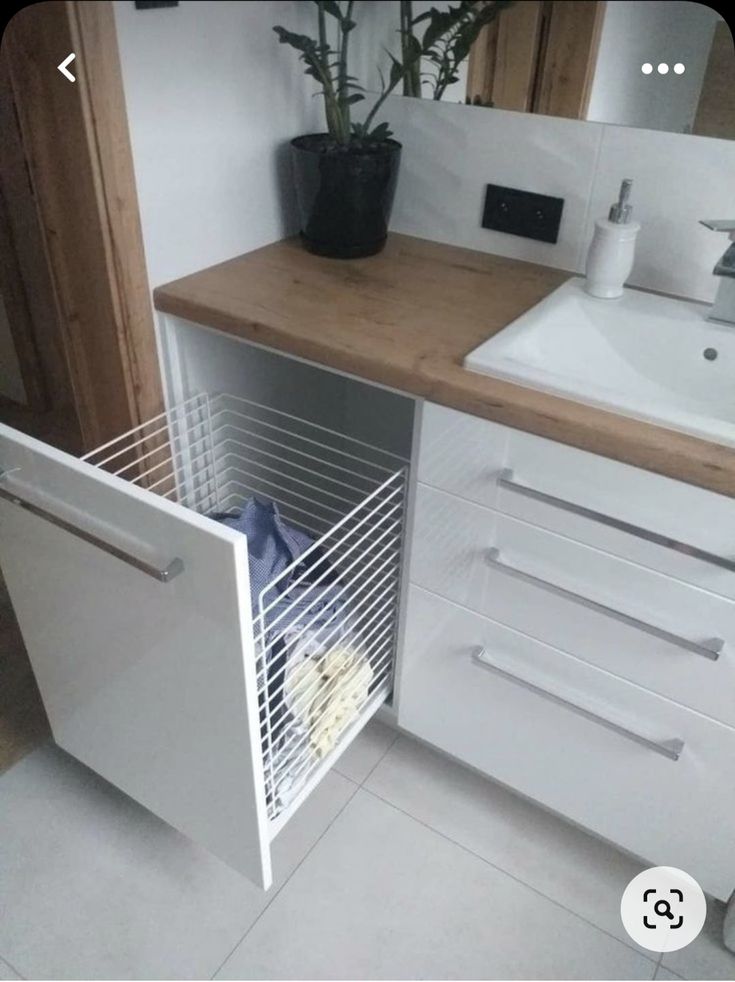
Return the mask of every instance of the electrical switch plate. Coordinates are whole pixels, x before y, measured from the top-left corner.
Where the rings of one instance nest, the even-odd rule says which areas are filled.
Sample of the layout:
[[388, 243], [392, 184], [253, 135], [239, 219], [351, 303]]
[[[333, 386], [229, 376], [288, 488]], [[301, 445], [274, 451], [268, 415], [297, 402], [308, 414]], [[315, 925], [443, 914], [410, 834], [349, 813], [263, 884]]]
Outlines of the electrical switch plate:
[[481, 223], [482, 227], [550, 243], [556, 243], [565, 199], [523, 190], [488, 184], [486, 190], [485, 204]]

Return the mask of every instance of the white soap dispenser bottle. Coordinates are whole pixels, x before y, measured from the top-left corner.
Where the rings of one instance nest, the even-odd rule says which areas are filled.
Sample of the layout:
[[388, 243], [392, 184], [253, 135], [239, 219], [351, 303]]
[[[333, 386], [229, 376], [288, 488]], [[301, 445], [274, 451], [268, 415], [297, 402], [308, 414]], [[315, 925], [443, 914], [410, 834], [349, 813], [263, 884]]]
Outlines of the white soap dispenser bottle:
[[620, 297], [623, 292], [623, 287], [633, 267], [636, 238], [641, 226], [632, 220], [632, 206], [628, 203], [633, 181], [625, 178], [621, 184], [618, 201], [611, 206], [608, 218], [596, 220], [594, 233], [587, 257], [585, 290], [589, 294], [597, 298], [610, 299]]

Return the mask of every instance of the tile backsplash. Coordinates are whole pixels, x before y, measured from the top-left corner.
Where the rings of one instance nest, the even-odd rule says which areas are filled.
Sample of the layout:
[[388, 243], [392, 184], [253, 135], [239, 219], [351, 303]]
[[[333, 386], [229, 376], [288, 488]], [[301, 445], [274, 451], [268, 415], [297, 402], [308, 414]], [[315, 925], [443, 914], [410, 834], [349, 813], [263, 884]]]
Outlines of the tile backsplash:
[[[606, 215], [624, 176], [634, 179], [633, 206], [641, 226], [631, 284], [711, 302], [717, 285], [711, 269], [727, 245], [724, 237], [700, 227], [698, 219], [735, 217], [735, 142], [451, 104], [442, 104], [391, 96], [385, 113], [404, 149], [391, 227], [396, 231], [574, 271], [582, 272], [595, 218]], [[480, 225], [486, 183], [496, 183], [563, 197], [565, 202], [558, 243], [552, 245], [484, 229]]]

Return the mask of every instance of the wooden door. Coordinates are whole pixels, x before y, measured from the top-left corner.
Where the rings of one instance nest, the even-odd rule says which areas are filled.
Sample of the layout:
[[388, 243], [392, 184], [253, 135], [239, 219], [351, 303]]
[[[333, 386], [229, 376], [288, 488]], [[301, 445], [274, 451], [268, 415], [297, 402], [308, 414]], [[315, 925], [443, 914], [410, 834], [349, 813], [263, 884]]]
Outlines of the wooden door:
[[484, 27], [472, 48], [469, 59], [467, 90], [468, 101], [508, 110], [531, 111], [535, 76], [537, 71], [544, 3], [540, 0], [528, 0], [507, 8], [489, 24]]
[[605, 4], [596, 0], [521, 0], [502, 11], [481, 33], [472, 49], [469, 60], [467, 93], [468, 101], [497, 108], [579, 119], [585, 119], [598, 48]]

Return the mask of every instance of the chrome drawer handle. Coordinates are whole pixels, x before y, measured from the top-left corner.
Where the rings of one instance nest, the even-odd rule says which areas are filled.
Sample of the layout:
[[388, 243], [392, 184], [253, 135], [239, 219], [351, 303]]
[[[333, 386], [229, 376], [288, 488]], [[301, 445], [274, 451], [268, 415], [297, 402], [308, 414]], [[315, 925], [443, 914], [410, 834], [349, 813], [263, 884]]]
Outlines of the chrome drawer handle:
[[500, 677], [573, 712], [626, 738], [674, 761], [679, 760], [685, 745], [681, 739], [675, 738], [658, 742], [643, 736], [589, 710], [504, 669], [490, 660], [485, 647], [480, 646], [472, 653], [472, 661], [479, 666], [492, 672]]
[[559, 509], [588, 519], [682, 554], [687, 555], [714, 566], [735, 572], [735, 560], [714, 554], [700, 548], [663, 535], [541, 491], [515, 481], [513, 469], [502, 469], [498, 478], [497, 485], [522, 496], [548, 504]]
[[630, 615], [519, 569], [502, 561], [499, 550], [493, 547], [487, 550], [486, 557], [487, 564], [503, 573], [521, 580], [555, 595], [595, 611], [624, 624], [635, 628], [649, 635], [713, 661], [718, 659], [724, 646], [724, 640], [719, 638], [706, 639], [700, 642], [685, 638]]
[[[160, 582], [167, 583], [184, 571], [184, 565], [181, 559], [175, 558], [164, 568], [158, 568], [80, 528], [8, 490], [0, 487], [0, 498], [9, 502], [115, 557]], [[5, 479], [7, 473], [0, 469], [0, 480]]]

